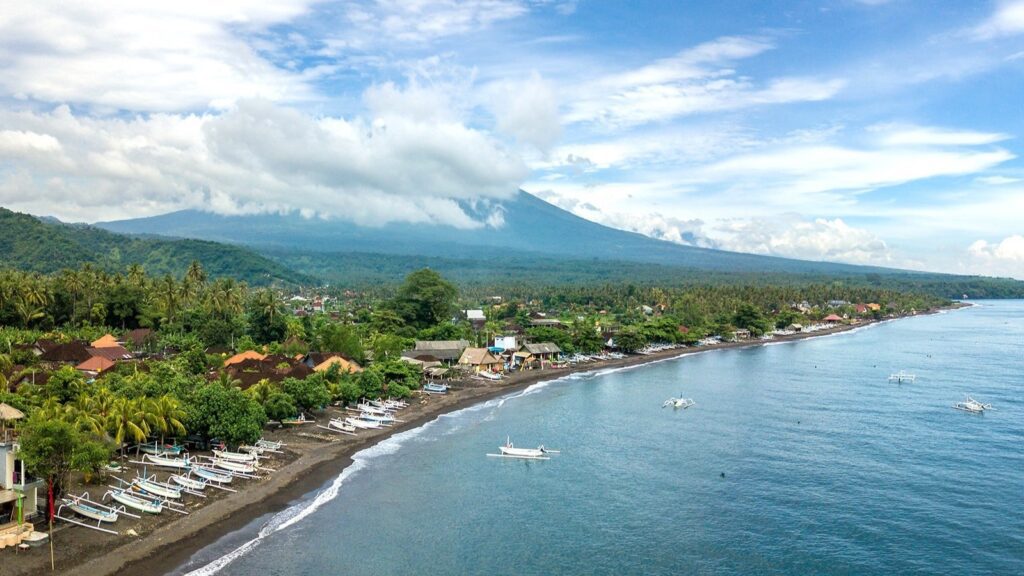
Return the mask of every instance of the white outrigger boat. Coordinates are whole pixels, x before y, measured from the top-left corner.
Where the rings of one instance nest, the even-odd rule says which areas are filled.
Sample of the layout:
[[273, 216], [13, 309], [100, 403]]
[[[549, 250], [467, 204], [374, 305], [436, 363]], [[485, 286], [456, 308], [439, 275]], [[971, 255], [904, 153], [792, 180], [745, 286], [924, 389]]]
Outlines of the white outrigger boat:
[[686, 409], [696, 404], [696, 403], [693, 399], [685, 398], [676, 398], [674, 397], [667, 400], [663, 403], [662, 407], [669, 407]]
[[248, 452], [232, 452], [223, 450], [213, 449], [212, 451], [216, 458], [238, 462], [246, 463], [255, 462], [258, 460], [258, 455]]
[[991, 404], [982, 403], [972, 398], [971, 396], [967, 395], [964, 401], [958, 402], [952, 406], [956, 409], [966, 411], [972, 413], [976, 413], [981, 414], [988, 410], [996, 410]]
[[278, 441], [272, 441], [260, 438], [256, 443], [256, 447], [274, 452], [280, 451], [280, 450], [284, 444]]
[[248, 464], [236, 461], [219, 458], [213, 458], [212, 463], [214, 467], [223, 469], [233, 473], [237, 473], [249, 475], [254, 475], [256, 472], [256, 467]]
[[176, 474], [170, 475], [170, 480], [175, 483], [184, 488], [194, 492], [202, 492], [207, 486], [207, 481], [203, 480], [199, 480], [185, 476]]
[[377, 423], [383, 426], [389, 426], [399, 421], [389, 414], [383, 415], [364, 412], [357, 417], [360, 419]]
[[450, 388], [446, 384], [424, 383], [423, 387], [423, 391], [429, 394], [446, 394]]
[[132, 485], [144, 492], [165, 499], [181, 499], [183, 491], [179, 488], [165, 483], [155, 481], [155, 475], [148, 478], [137, 477], [132, 481]]
[[[61, 505], [53, 517], [73, 524], [111, 534], [118, 535], [116, 531], [100, 527], [104, 523], [113, 524], [123, 515], [135, 518], [141, 517], [127, 512], [124, 506], [116, 507], [110, 507], [100, 503], [91, 501], [87, 492], [79, 496], [70, 495], [61, 499]], [[68, 508], [81, 517], [96, 521], [95, 525], [84, 523], [74, 518], [70, 518], [62, 515], [63, 508]]]
[[888, 380], [891, 382], [902, 383], [906, 382], [913, 383], [916, 381], [916, 375], [908, 373], [902, 370], [901, 369], [898, 373], [894, 373], [889, 376]]
[[116, 501], [124, 505], [133, 509], [152, 514], [160, 514], [163, 509], [163, 502], [158, 499], [152, 499], [144, 498], [136, 494], [129, 490], [117, 489], [106, 492], [105, 498], [108, 495]]
[[210, 483], [214, 483], [214, 485], [220, 485], [232, 483], [233, 477], [231, 474], [223, 473], [213, 469], [200, 466], [196, 466], [191, 469], [192, 473]]
[[172, 458], [161, 455], [146, 454], [142, 457], [155, 466], [178, 469], [188, 469], [191, 465], [191, 460], [186, 457], [178, 458]]
[[382, 426], [378, 423], [358, 418], [347, 417], [344, 422], [356, 428], [363, 429], [378, 429]]
[[549, 454], [557, 454], [561, 451], [546, 449], [542, 444], [537, 448], [515, 448], [509, 437], [504, 445], [499, 447], [499, 454], [486, 454], [490, 457], [499, 457], [523, 459], [534, 460], [550, 460]]

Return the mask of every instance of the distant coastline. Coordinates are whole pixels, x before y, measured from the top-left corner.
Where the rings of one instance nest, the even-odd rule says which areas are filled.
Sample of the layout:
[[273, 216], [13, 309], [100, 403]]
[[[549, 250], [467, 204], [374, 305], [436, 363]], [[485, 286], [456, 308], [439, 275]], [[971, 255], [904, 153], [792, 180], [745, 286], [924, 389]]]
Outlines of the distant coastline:
[[[302, 442], [302, 436], [290, 429], [273, 435], [290, 443], [295, 439], [301, 454], [275, 472], [270, 478], [246, 486], [236, 494], [216, 495], [216, 501], [159, 526], [150, 534], [125, 542], [123, 537], [98, 539], [78, 547], [55, 535], [58, 568], [64, 574], [87, 576], [150, 574], [166, 574], [180, 567], [196, 552], [225, 534], [241, 529], [259, 517], [284, 510], [297, 499], [320, 488], [351, 465], [353, 455], [398, 433], [418, 428], [444, 414], [517, 392], [539, 382], [553, 380], [571, 374], [637, 366], [715, 350], [749, 348], [770, 344], [792, 342], [844, 333], [889, 321], [914, 317], [909, 315], [890, 319], [865, 321], [812, 332], [779, 336], [769, 341], [755, 340], [728, 342], [707, 346], [682, 348], [556, 369], [537, 370], [514, 374], [499, 382], [473, 382], [444, 396], [431, 396], [422, 404], [415, 404], [400, 415], [406, 422], [391, 429], [365, 432], [356, 437], [337, 437], [328, 442]], [[11, 576], [37, 573], [44, 566], [18, 561]], [[958, 302], [949, 307], [918, 313], [925, 315], [974, 305]], [[64, 570], [73, 561], [75, 567]]]

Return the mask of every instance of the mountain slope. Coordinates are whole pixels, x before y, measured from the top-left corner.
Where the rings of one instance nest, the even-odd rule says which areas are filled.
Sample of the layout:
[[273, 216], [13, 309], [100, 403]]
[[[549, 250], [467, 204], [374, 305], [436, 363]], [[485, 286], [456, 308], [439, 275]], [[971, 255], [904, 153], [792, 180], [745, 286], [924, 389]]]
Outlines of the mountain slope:
[[90, 226], [62, 224], [52, 219], [42, 219], [0, 208], [0, 266], [46, 273], [77, 267], [89, 263], [106, 270], [121, 270], [129, 264], [141, 264], [149, 273], [182, 275], [193, 260], [199, 260], [211, 276], [229, 276], [256, 284], [267, 284], [275, 281], [292, 282], [304, 282], [310, 280], [284, 266], [242, 247], [199, 240], [177, 240], [126, 236]]
[[736, 272], [859, 273], [885, 270], [844, 264], [804, 261], [737, 253], [683, 246], [603, 226], [576, 216], [525, 192], [520, 192], [514, 199], [495, 204], [463, 206], [481, 221], [495, 211], [503, 213], [504, 225], [500, 227], [463, 230], [437, 225], [391, 224], [380, 227], [359, 226], [343, 222], [304, 218], [297, 214], [281, 215], [223, 216], [197, 211], [184, 211], [148, 218], [101, 223], [96, 225], [120, 233], [151, 234], [238, 243], [268, 249], [322, 252], [359, 252], [457, 258], [500, 258], [513, 254], [520, 256], [541, 255], [582, 260], [592, 259], [642, 262], [707, 270]]

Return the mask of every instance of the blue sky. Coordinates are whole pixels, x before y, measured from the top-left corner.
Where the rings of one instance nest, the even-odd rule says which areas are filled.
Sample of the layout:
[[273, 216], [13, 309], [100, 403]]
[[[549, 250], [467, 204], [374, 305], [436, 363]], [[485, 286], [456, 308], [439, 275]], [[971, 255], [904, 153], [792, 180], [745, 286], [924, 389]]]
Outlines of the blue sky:
[[1024, 1], [920, 2], [909, 0], [821, 0], [813, 2], [637, 2], [528, 0], [309, 2], [184, 1], [165, 7], [134, 2], [96, 2], [70, 8], [55, 2], [18, 3], [0, 12], [0, 205], [77, 221], [110, 220], [196, 207], [226, 213], [298, 210], [309, 216], [370, 224], [388, 221], [432, 222], [467, 228], [502, 225], [500, 214], [482, 223], [463, 213], [456, 201], [505, 199], [521, 188], [592, 220], [673, 241], [739, 251], [955, 272], [1024, 277], [1024, 178], [1020, 138], [1024, 130]]

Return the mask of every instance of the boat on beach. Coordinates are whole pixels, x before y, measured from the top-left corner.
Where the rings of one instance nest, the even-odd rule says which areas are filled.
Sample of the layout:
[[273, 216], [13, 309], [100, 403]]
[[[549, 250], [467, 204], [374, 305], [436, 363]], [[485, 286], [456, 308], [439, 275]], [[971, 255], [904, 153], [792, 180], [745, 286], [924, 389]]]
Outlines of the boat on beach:
[[347, 417], [344, 422], [356, 428], [363, 429], [378, 429], [382, 427], [379, 423], [371, 421], [358, 418]]
[[138, 449], [142, 452], [149, 455], [179, 455], [184, 451], [184, 447], [180, 445], [162, 444], [155, 441], [151, 443], [139, 444]]
[[487, 454], [487, 456], [535, 460], [550, 460], [549, 454], [557, 454], [561, 451], [548, 449], [541, 445], [536, 448], [515, 448], [510, 438], [507, 438], [506, 443], [499, 447], [499, 454]]
[[[61, 499], [61, 505], [56, 512], [54, 517], [66, 522], [110, 534], [117, 535], [116, 531], [101, 527], [103, 524], [114, 524], [122, 515], [134, 518], [140, 517], [126, 511], [125, 506], [111, 507], [98, 502], [91, 501], [87, 492], [78, 496], [69, 495]], [[70, 509], [81, 518], [95, 521], [95, 525], [85, 523], [75, 518], [64, 516], [64, 508]]]
[[213, 449], [212, 452], [217, 458], [245, 463], [258, 461], [258, 455], [248, 452], [232, 452], [224, 450]]
[[255, 466], [232, 460], [228, 460], [220, 458], [213, 458], [212, 463], [214, 467], [229, 471], [229, 472], [245, 474], [255, 474], [256, 470]]
[[164, 483], [156, 481], [154, 476], [149, 478], [135, 478], [132, 482], [133, 486], [146, 493], [166, 499], [180, 499], [182, 496], [180, 489]]
[[193, 473], [208, 482], [213, 482], [217, 484], [228, 484], [232, 482], [233, 476], [208, 468], [200, 466], [196, 466], [191, 469]]
[[105, 496], [109, 495], [114, 500], [130, 508], [152, 514], [160, 514], [163, 509], [163, 504], [161, 500], [145, 498], [129, 490], [115, 489], [107, 492]]
[[191, 461], [187, 458], [171, 458], [163, 455], [145, 454], [144, 457], [147, 461], [157, 466], [178, 469], [188, 469], [191, 465]]
[[423, 391], [429, 394], [446, 394], [450, 388], [446, 384], [426, 383], [423, 386]]

